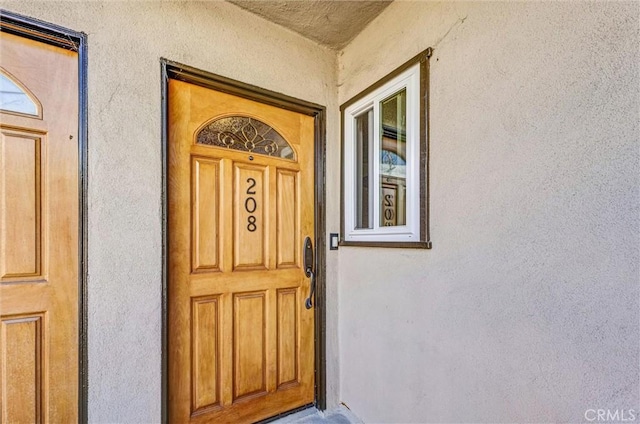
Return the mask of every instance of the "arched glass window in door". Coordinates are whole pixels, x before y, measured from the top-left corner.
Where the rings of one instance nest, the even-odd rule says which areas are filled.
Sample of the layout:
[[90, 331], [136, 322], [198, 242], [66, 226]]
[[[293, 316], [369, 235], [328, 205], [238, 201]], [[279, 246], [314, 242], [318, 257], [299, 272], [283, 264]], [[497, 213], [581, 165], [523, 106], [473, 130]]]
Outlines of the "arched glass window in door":
[[296, 160], [296, 155], [293, 149], [280, 133], [266, 123], [254, 118], [243, 116], [230, 116], [216, 119], [207, 124], [197, 133], [196, 140], [197, 144], [201, 144], [225, 148], [286, 159]]
[[0, 110], [13, 113], [38, 117], [42, 117], [40, 104], [32, 93], [4, 69], [0, 68]]

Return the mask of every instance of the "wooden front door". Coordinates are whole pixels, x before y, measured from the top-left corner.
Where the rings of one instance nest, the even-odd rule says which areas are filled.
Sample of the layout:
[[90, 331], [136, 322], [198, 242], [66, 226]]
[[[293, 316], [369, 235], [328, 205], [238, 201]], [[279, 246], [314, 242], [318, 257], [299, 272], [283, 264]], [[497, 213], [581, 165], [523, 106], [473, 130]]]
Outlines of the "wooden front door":
[[314, 118], [199, 86], [171, 79], [168, 89], [168, 230], [169, 422], [253, 422], [314, 402], [314, 310], [304, 308], [310, 284], [303, 270], [302, 246], [307, 235], [314, 241]]
[[78, 56], [74, 52], [2, 32], [0, 36], [0, 312], [0, 387], [1, 423], [69, 423], [78, 421], [78, 232], [79, 227], [78, 132]]

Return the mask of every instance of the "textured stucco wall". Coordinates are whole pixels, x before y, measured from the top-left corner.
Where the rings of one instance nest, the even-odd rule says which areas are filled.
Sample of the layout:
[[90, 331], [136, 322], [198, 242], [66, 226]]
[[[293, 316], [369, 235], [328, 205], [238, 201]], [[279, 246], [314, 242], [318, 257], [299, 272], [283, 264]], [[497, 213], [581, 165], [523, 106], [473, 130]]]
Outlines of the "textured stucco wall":
[[[88, 33], [89, 51], [89, 218], [89, 422], [158, 422], [160, 418], [161, 362], [161, 143], [160, 56], [292, 96], [327, 106], [329, 143], [336, 143], [338, 131], [335, 53], [225, 2], [167, 1], [115, 1], [59, 2], [22, 0], [0, 3], [4, 9]], [[336, 302], [329, 300], [330, 321], [328, 377], [330, 404], [337, 402], [337, 373]], [[336, 255], [329, 256], [329, 299], [336, 299]], [[339, 200], [335, 199], [328, 204], [329, 220], [337, 227]], [[337, 174], [337, 156], [333, 153], [329, 173]]]
[[433, 251], [341, 248], [339, 278], [340, 399], [367, 422], [582, 422], [587, 408], [634, 409], [639, 420], [639, 189], [639, 3], [458, 3], [394, 2], [343, 51], [339, 59], [340, 104], [425, 48], [435, 46], [432, 68], [431, 159], [431, 212]]
[[328, 369], [330, 405], [341, 399], [368, 422], [425, 422], [582, 421], [585, 408], [640, 409], [638, 396], [639, 176], [638, 3], [451, 3], [395, 2], [340, 54], [337, 82], [335, 54], [224, 2], [27, 2], [0, 2], [2, 7], [89, 34], [89, 386], [89, 417], [92, 422], [158, 422], [160, 415], [160, 87], [159, 60], [160, 56], [327, 106], [328, 118], [327, 208], [328, 232], [339, 228], [339, 150], [337, 106], [429, 45], [437, 48], [432, 63], [431, 203], [433, 251], [345, 248], [328, 253]]

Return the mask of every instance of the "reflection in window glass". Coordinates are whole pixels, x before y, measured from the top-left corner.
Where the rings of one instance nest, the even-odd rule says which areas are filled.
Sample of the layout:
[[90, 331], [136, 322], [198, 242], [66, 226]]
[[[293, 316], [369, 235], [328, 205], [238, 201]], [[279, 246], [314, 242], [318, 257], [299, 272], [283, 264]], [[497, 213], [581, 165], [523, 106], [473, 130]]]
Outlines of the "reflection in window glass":
[[34, 101], [14, 82], [4, 74], [0, 72], [0, 109], [7, 111], [14, 112], [36, 116], [38, 116], [38, 110]]
[[380, 103], [381, 138], [380, 151], [380, 226], [398, 226], [406, 224], [406, 182], [407, 178], [406, 161], [406, 88]]
[[373, 200], [371, 187], [373, 180], [369, 178], [372, 173], [372, 167], [373, 163], [372, 159], [373, 119], [373, 109], [371, 109], [355, 117], [356, 170], [356, 228], [360, 229], [367, 228], [372, 228], [372, 219], [369, 218], [372, 211]]

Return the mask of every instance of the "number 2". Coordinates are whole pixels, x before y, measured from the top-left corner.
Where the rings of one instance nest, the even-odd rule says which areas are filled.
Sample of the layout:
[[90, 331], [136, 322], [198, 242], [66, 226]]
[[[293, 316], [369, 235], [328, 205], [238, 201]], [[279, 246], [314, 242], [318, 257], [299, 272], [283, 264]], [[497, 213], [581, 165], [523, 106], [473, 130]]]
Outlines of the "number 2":
[[246, 183], [250, 183], [250, 185], [247, 189], [246, 193], [250, 195], [254, 195], [257, 193], [251, 189], [254, 189], [256, 185], [256, 180], [252, 178], [248, 178]]
[[384, 196], [385, 200], [385, 206], [389, 207], [393, 206], [392, 200], [393, 198], [393, 196], [389, 194], [388, 194]]

